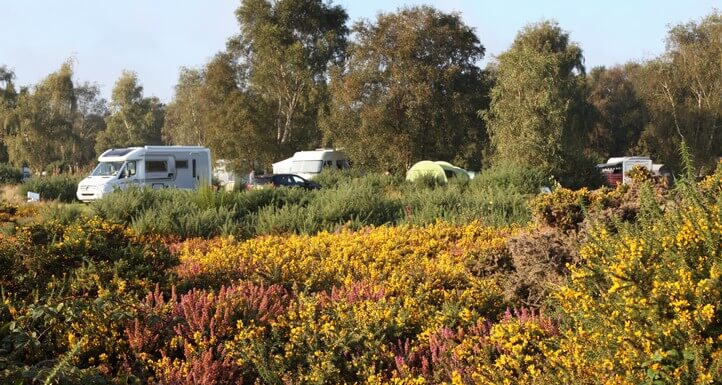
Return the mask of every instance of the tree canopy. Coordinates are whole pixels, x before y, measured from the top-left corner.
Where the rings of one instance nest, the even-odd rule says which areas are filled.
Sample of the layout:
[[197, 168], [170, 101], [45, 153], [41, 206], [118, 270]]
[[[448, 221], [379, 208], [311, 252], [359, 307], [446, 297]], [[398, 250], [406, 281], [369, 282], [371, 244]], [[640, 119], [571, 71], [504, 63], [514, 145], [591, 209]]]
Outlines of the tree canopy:
[[429, 6], [403, 8], [349, 25], [347, 12], [340, 6], [323, 0], [242, 0], [235, 14], [239, 24], [238, 34], [229, 38], [225, 49], [199, 68], [181, 68], [173, 99], [166, 105], [154, 96], [145, 96], [138, 74], [125, 70], [117, 80], [107, 103], [96, 84], [75, 80], [72, 59], [35, 85], [18, 87], [13, 70], [0, 64], [0, 161], [42, 169], [76, 169], [92, 162], [99, 152], [111, 147], [165, 143], [208, 146], [216, 159], [223, 158], [238, 169], [269, 169], [270, 164], [298, 151], [321, 147], [343, 147], [357, 167], [403, 172], [414, 162], [425, 159], [444, 160], [475, 171], [494, 162], [510, 162], [552, 173], [564, 183], [575, 185], [595, 170], [592, 164], [613, 156], [644, 155], [680, 171], [679, 147], [685, 141], [702, 175], [711, 169], [722, 154], [722, 39], [722, 16], [715, 10], [702, 19], [668, 27], [666, 52], [650, 60], [596, 68], [586, 73], [582, 48], [554, 21], [543, 21], [523, 27], [510, 47], [495, 58], [485, 69], [478, 67], [486, 52], [474, 29], [465, 24], [460, 13], [446, 13]]
[[162, 144], [161, 131], [164, 119], [164, 105], [155, 97], [143, 97], [143, 88], [134, 72], [124, 71], [116, 82], [112, 92], [112, 97], [110, 105], [110, 114], [106, 119], [107, 129], [99, 135], [96, 145], [96, 151], [100, 153], [108, 148]]
[[323, 124], [325, 142], [345, 149], [357, 163], [379, 169], [406, 170], [413, 162], [425, 159], [451, 160], [462, 166], [478, 168], [486, 138], [483, 122], [476, 116], [476, 110], [485, 107], [485, 85], [483, 73], [477, 64], [484, 54], [484, 50], [473, 30], [462, 21], [460, 15], [443, 13], [429, 6], [400, 9], [397, 13], [380, 14], [375, 23], [359, 22], [351, 30], [356, 38], [349, 46], [346, 62], [331, 71], [330, 111]]
[[584, 137], [585, 122], [587, 118], [585, 78], [582, 50], [577, 44], [570, 41], [569, 36], [556, 22], [545, 21], [526, 26], [517, 36], [509, 50], [500, 55], [494, 69], [496, 83], [491, 91], [491, 106], [485, 114], [497, 162], [513, 162], [530, 167], [536, 167], [556, 174], [563, 173], [569, 163], [583, 145], [579, 139]]

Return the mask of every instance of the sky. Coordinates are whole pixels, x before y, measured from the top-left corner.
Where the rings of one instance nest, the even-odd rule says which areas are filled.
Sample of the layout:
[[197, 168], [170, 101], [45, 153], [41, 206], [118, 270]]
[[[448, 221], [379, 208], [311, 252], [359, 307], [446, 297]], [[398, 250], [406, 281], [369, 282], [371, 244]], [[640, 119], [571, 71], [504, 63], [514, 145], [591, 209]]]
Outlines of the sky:
[[[5, 65], [16, 74], [15, 83], [21, 86], [35, 85], [70, 59], [73, 63], [76, 83], [89, 82], [98, 84], [104, 97], [108, 98], [115, 82], [125, 69], [136, 72], [147, 96], [156, 96], [165, 102], [171, 102], [180, 67], [201, 67], [216, 53], [224, 49], [226, 41], [239, 31], [234, 12], [241, 0], [133, 0], [111, 1], [85, 0], [0, 0], [0, 66]], [[548, 19], [555, 20], [583, 50], [587, 69], [652, 59], [664, 52], [666, 35], [670, 26], [699, 20], [722, 6], [722, 0], [601, 0], [591, 1], [575, 0], [448, 0], [444, 1], [388, 0], [335, 0], [332, 4], [339, 4], [347, 10], [351, 22], [362, 19], [373, 21], [379, 13], [393, 12], [400, 7], [427, 4], [446, 12], [459, 12], [466, 24], [474, 28], [487, 53], [482, 65], [509, 48], [518, 32], [526, 25]]]

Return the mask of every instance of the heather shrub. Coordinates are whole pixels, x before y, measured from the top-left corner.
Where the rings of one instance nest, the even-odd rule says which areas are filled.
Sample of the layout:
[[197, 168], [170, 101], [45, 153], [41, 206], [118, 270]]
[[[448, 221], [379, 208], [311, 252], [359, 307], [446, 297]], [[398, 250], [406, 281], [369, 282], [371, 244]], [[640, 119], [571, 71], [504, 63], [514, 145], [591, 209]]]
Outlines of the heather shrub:
[[31, 178], [22, 184], [21, 192], [24, 196], [30, 191], [38, 193], [43, 200], [57, 200], [63, 202], [72, 202], [77, 201], [76, 194], [78, 184], [81, 178], [77, 176], [59, 175], [54, 176], [44, 176]]
[[227, 287], [223, 286], [217, 292], [194, 289], [182, 295], [171, 292], [169, 299], [158, 289], [148, 294], [135, 319], [128, 323], [125, 331], [132, 354], [137, 364], [132, 370], [134, 375], [140, 378], [156, 378], [165, 383], [176, 383], [187, 376], [182, 382], [203, 380], [209, 383], [227, 383], [250, 382], [259, 377], [257, 366], [252, 366], [249, 357], [234, 360], [222, 343], [232, 341], [243, 325], [262, 327], [269, 325], [286, 310], [288, 303], [288, 293], [278, 285], [267, 286], [242, 281]]

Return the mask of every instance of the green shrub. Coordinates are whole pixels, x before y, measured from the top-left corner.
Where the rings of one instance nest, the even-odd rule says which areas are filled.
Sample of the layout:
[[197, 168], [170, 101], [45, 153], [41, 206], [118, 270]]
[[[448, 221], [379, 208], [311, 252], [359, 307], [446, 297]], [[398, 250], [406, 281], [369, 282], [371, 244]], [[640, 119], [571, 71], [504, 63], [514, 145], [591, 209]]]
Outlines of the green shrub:
[[24, 196], [28, 192], [34, 192], [39, 194], [42, 200], [57, 200], [61, 202], [72, 202], [77, 201], [76, 197], [77, 187], [81, 178], [77, 176], [60, 175], [56, 176], [45, 176], [32, 178], [23, 183], [21, 190]]
[[346, 184], [355, 179], [363, 178], [364, 176], [363, 172], [357, 168], [350, 168], [352, 169], [341, 170], [325, 169], [318, 175], [313, 180], [324, 188], [336, 188], [342, 184]]
[[[356, 229], [361, 227], [403, 223], [418, 224], [432, 223], [440, 219], [453, 223], [462, 224], [477, 220], [490, 225], [522, 224], [530, 219], [527, 201], [531, 196], [514, 191], [516, 184], [506, 184], [507, 188], [472, 188], [470, 184], [453, 182], [442, 186], [429, 187], [418, 183], [407, 183], [394, 176], [376, 173], [357, 177], [348, 172], [335, 172], [331, 186], [312, 191], [291, 188], [259, 189], [228, 192], [205, 189], [190, 191], [171, 189], [154, 190], [133, 188], [112, 193], [91, 205], [96, 214], [109, 221], [127, 224], [142, 233], [174, 234], [183, 237], [210, 237], [222, 234], [232, 234], [245, 237], [271, 233], [295, 233], [312, 234], [323, 230], [333, 231], [341, 227]], [[325, 175], [327, 181], [333, 176]]]
[[140, 188], [132, 186], [124, 190], [105, 195], [102, 199], [92, 202], [91, 206], [97, 215], [109, 221], [118, 223], [131, 224], [134, 218], [139, 216], [146, 211], [152, 211], [157, 207], [157, 202], [165, 197], [172, 200], [169, 196], [175, 194], [179, 194], [178, 201], [182, 200], [183, 190], [154, 190], [147, 188]]
[[22, 172], [20, 169], [7, 164], [0, 164], [0, 184], [16, 184], [22, 182]]
[[237, 234], [238, 230], [233, 218], [233, 212], [223, 207], [201, 209], [195, 202], [188, 201], [167, 200], [153, 210], [146, 210], [132, 221], [132, 227], [141, 234], [151, 233], [184, 238], [201, 237], [211, 237], [219, 235]]
[[69, 225], [81, 219], [84, 215], [88, 216], [92, 214], [92, 210], [84, 204], [80, 203], [67, 204], [63, 203], [49, 203], [41, 207], [36, 218], [34, 218], [34, 222], [43, 223], [54, 221], [64, 225]]
[[471, 188], [475, 190], [488, 189], [499, 189], [524, 194], [535, 194], [539, 192], [539, 188], [543, 186], [552, 186], [553, 182], [550, 177], [541, 170], [528, 168], [517, 165], [509, 164], [502, 164], [493, 166], [478, 173], [471, 183]]

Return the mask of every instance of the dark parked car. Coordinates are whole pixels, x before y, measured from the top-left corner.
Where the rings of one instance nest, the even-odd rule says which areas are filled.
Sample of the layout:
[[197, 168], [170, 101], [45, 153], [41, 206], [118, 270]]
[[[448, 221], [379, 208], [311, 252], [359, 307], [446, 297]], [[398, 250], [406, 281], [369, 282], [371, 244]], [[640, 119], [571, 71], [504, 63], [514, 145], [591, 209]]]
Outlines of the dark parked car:
[[315, 182], [307, 180], [295, 174], [275, 174], [271, 175], [267, 175], [257, 176], [246, 184], [247, 188], [251, 189], [271, 187], [299, 187], [308, 190], [312, 190], [319, 189], [321, 186]]

